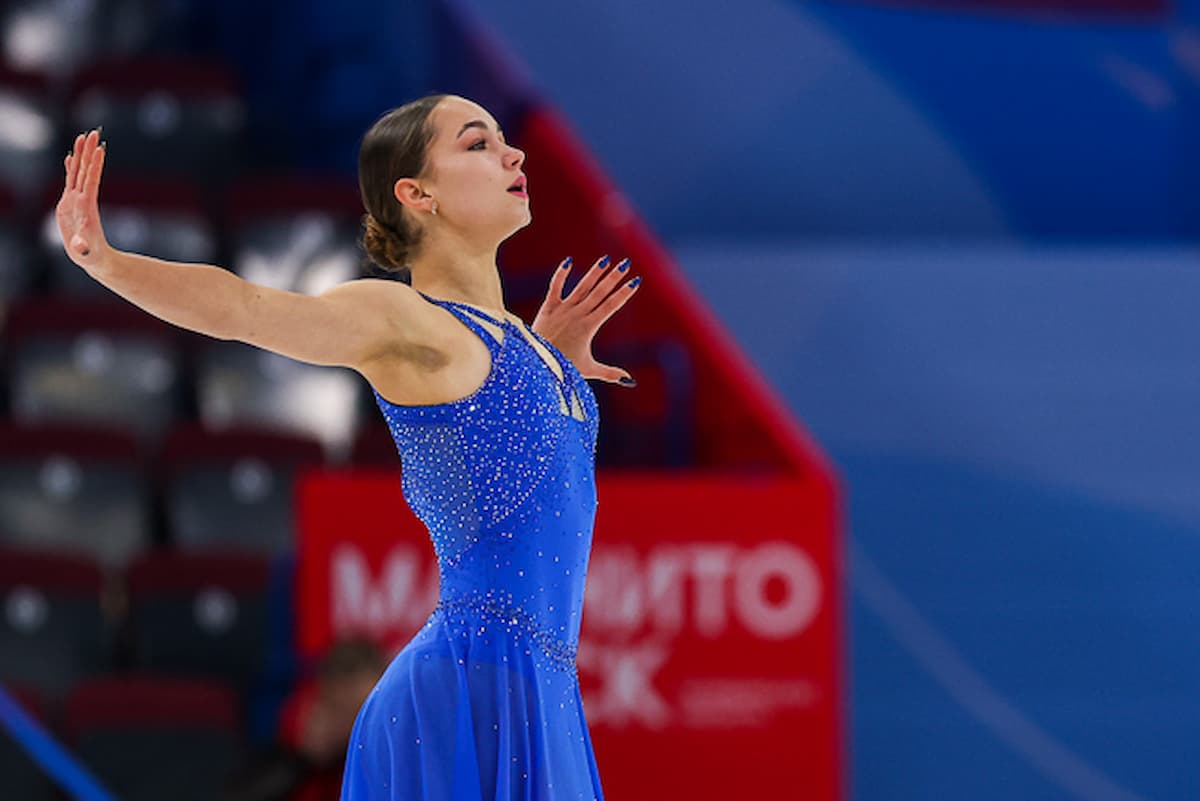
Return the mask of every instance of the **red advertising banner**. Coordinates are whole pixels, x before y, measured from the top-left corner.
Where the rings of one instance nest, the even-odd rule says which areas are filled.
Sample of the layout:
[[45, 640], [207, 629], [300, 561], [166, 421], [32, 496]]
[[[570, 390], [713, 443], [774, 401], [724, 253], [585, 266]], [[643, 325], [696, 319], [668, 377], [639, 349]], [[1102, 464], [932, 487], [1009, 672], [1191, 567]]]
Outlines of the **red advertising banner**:
[[[584, 704], [606, 795], [627, 800], [682, 798], [697, 801], [759, 798], [834, 801], [844, 794], [840, 670], [840, 626], [837, 515], [825, 481], [708, 473], [600, 473], [597, 477], [599, 504], [589, 566], [577, 664]], [[394, 650], [402, 647], [424, 622], [436, 603], [440, 584], [428, 532], [409, 510], [401, 494], [399, 472], [311, 472], [300, 479], [297, 599], [300, 648], [314, 654], [339, 635], [366, 632]]]

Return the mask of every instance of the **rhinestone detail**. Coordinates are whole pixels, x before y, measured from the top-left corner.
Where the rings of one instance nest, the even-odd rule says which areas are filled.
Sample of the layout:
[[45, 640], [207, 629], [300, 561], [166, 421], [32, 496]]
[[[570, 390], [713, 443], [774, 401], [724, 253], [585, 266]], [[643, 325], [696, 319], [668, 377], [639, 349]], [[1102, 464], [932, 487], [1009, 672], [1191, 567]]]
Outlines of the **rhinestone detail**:
[[444, 614], [459, 616], [452, 619], [465, 629], [471, 627], [474, 621], [462, 615], [466, 614], [505, 626], [508, 632], [525, 635], [539, 648], [548, 661], [543, 665], [557, 670], [576, 671], [577, 646], [557, 636], [542, 620], [540, 616], [496, 597], [483, 593], [475, 592], [465, 597], [439, 600], [435, 612], [440, 611]]

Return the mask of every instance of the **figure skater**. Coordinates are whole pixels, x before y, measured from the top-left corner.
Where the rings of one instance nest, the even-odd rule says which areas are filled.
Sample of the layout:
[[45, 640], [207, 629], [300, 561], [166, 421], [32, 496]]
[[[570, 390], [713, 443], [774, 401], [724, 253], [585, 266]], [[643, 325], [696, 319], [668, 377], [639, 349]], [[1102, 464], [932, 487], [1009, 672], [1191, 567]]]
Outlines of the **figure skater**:
[[597, 498], [593, 471], [599, 411], [587, 378], [634, 384], [626, 371], [594, 360], [590, 344], [599, 327], [632, 297], [641, 278], [626, 281], [629, 259], [610, 267], [607, 255], [593, 264], [567, 298], [561, 298], [570, 257], [556, 270], [532, 328], [505, 308], [496, 255], [499, 244], [532, 221], [522, 151], [508, 144], [496, 120], [478, 104], [457, 95], [429, 95], [387, 112], [365, 133], [358, 160], [366, 253], [381, 268], [405, 272], [410, 283], [378, 278], [353, 279], [313, 297], [252, 284], [217, 266], [173, 263], [115, 250], [104, 239], [96, 199], [106, 150], [97, 130], [79, 136], [66, 160], [66, 185], [55, 214], [70, 259], [110, 289], [162, 320], [221, 339], [237, 340], [313, 364], [352, 367], [368, 381], [399, 450], [404, 497], [429, 530], [440, 574], [440, 600], [422, 628], [394, 657], [356, 716], [347, 754], [341, 801], [602, 801], [603, 795], [579, 688], [576, 653]]

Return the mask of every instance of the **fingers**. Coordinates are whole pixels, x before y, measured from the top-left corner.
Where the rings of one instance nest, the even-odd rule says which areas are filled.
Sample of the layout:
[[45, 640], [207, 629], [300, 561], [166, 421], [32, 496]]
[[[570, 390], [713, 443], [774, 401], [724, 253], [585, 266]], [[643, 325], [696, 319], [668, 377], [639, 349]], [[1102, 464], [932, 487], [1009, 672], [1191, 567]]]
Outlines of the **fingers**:
[[74, 190], [76, 179], [76, 175], [78, 171], [84, 134], [81, 134], [76, 137], [73, 149], [68, 157], [68, 171], [65, 188], [68, 190]]
[[[579, 281], [565, 300], [573, 305], [586, 304], [588, 315], [600, 310], [605, 320], [630, 297], [641, 281], [640, 276], [628, 282], [619, 293], [609, 294], [613, 287], [627, 274], [629, 259], [625, 258], [614, 267], [604, 272], [610, 260], [607, 255], [597, 260], [583, 278]], [[562, 300], [562, 288], [570, 260], [569, 256], [552, 277], [548, 297]]]
[[630, 387], [636, 387], [637, 383], [627, 371], [621, 368], [612, 365], [596, 362], [592, 372], [588, 377], [592, 377], [612, 383], [619, 383], [623, 386]]
[[591, 312], [599, 315], [601, 324], [609, 318], [631, 298], [641, 283], [642, 277], [638, 276], [610, 295]]
[[73, 174], [72, 191], [79, 191], [81, 187], [87, 164], [88, 140], [90, 133], [83, 135], [75, 154], [76, 168]]
[[72, 190], [79, 191], [83, 190], [88, 168], [93, 158], [99, 139], [99, 129], [94, 129], [88, 133], [78, 135], [76, 139], [73, 157], [73, 167], [70, 184]]
[[562, 292], [565, 285], [567, 273], [569, 273], [572, 262], [572, 258], [569, 256], [560, 263], [559, 268], [555, 270], [551, 278], [547, 294], [547, 299], [558, 302], [562, 302]]
[[600, 279], [609, 263], [609, 257], [606, 255], [593, 264], [592, 268], [587, 272], [574, 288], [567, 300], [576, 303], [580, 302], [586, 298]]
[[84, 194], [93, 201], [97, 200], [101, 174], [106, 153], [106, 148], [102, 144], [96, 148], [87, 172], [84, 184]]
[[593, 288], [586, 305], [590, 307], [589, 312], [594, 311], [602, 303], [619, 281], [626, 277], [631, 261], [626, 257], [612, 269], [608, 270]]
[[99, 130], [90, 131], [84, 141], [82, 159], [80, 166], [80, 172], [78, 176], [76, 188], [80, 191], [84, 190], [88, 172], [95, 158], [96, 152], [98, 150]]

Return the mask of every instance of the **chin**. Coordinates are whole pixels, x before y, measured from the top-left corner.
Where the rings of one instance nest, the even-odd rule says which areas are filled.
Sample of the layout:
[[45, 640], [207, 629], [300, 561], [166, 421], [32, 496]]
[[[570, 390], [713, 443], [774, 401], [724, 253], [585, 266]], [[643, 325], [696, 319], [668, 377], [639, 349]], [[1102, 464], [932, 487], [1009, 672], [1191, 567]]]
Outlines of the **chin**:
[[532, 214], [527, 212], [524, 216], [524, 220], [518, 225], [513, 229], [513, 234], [520, 230], [530, 225], [532, 221]]

